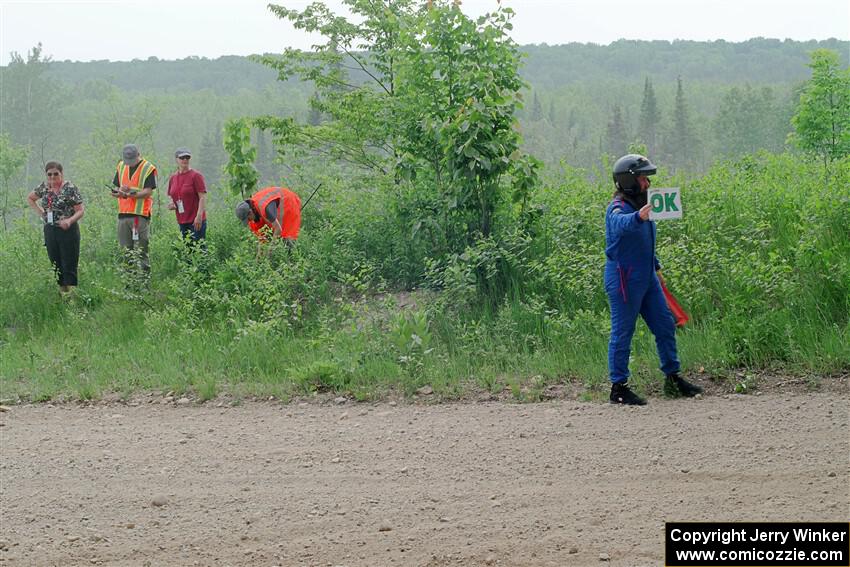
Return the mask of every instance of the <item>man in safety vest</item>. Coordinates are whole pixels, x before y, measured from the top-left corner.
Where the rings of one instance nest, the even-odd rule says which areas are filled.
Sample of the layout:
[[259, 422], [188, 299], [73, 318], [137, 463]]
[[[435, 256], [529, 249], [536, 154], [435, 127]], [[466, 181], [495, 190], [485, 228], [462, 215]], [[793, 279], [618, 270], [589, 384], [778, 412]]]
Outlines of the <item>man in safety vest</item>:
[[139, 148], [133, 144], [127, 144], [122, 151], [122, 160], [118, 162], [113, 182], [112, 196], [118, 199], [118, 240], [121, 247], [128, 252], [128, 256], [136, 260], [145, 277], [150, 271], [148, 252], [153, 191], [156, 187], [156, 166], [140, 157]]
[[279, 187], [265, 187], [237, 205], [235, 211], [237, 217], [257, 235], [261, 243], [268, 241], [269, 235], [281, 238], [291, 246], [297, 238], [300, 229], [301, 219], [301, 201], [297, 194], [287, 188]]

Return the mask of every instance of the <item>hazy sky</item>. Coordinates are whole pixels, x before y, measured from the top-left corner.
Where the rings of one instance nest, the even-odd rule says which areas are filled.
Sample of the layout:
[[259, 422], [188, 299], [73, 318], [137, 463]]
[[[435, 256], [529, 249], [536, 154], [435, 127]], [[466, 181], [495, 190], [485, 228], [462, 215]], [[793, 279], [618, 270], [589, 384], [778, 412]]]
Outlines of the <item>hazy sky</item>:
[[[24, 54], [39, 41], [54, 60], [125, 60], [149, 58], [177, 59], [189, 56], [209, 57], [281, 51], [286, 46], [308, 48], [312, 40], [269, 13], [266, 0], [208, 1], [189, 0], [79, 1], [0, 0], [0, 64], [8, 64], [10, 51]], [[803, 40], [835, 38], [850, 40], [850, 1], [846, 0], [568, 0], [502, 0], [516, 11], [513, 37], [519, 44], [586, 42], [607, 44], [618, 39], [674, 39], [742, 41], [754, 37]], [[497, 0], [463, 0], [463, 10], [475, 16], [494, 8]], [[300, 10], [310, 2], [303, 0], [273, 2]], [[341, 0], [330, 0], [325, 3], [338, 10]]]

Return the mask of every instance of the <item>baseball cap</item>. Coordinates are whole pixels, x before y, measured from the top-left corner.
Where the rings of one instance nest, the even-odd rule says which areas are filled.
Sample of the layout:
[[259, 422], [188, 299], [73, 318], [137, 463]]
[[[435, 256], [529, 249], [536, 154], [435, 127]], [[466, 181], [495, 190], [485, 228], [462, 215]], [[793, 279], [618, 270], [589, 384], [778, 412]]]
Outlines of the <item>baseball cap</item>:
[[235, 209], [235, 213], [237, 217], [243, 224], [247, 225], [248, 221], [249, 214], [251, 213], [251, 209], [250, 204], [246, 201], [242, 201], [238, 203]]
[[183, 147], [179, 147], [175, 152], [175, 157], [192, 156], [191, 151], [187, 148]]
[[140, 155], [138, 147], [134, 144], [128, 144], [123, 147], [122, 152], [123, 159], [125, 162], [129, 161], [133, 161], [137, 159]]

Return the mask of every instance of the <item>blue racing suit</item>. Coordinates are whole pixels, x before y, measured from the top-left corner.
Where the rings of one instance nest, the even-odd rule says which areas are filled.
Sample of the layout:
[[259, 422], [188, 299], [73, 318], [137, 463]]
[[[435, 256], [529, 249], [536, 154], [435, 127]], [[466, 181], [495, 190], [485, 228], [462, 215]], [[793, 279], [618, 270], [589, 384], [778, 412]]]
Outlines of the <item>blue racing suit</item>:
[[632, 339], [638, 314], [642, 316], [655, 338], [662, 371], [667, 375], [680, 370], [675, 335], [675, 322], [666, 302], [656, 272], [661, 267], [655, 255], [656, 227], [654, 221], [642, 221], [634, 206], [621, 198], [615, 198], [609, 205], [606, 212], [606, 263], [604, 273], [604, 284], [611, 308], [611, 332], [608, 355], [609, 376], [612, 383], [625, 383], [630, 375], [628, 365]]

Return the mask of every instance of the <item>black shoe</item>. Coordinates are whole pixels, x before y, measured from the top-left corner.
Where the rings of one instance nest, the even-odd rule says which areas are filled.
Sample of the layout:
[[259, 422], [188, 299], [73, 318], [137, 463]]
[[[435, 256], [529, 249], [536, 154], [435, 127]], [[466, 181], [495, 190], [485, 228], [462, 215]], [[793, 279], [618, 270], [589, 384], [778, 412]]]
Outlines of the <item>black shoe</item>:
[[633, 393], [627, 384], [628, 383], [616, 383], [612, 385], [609, 399], [611, 404], [634, 405], [646, 405], [646, 400]]
[[703, 392], [702, 388], [683, 379], [676, 372], [666, 375], [663, 390], [666, 397], [678, 397], [682, 396], [687, 397], [693, 397]]

